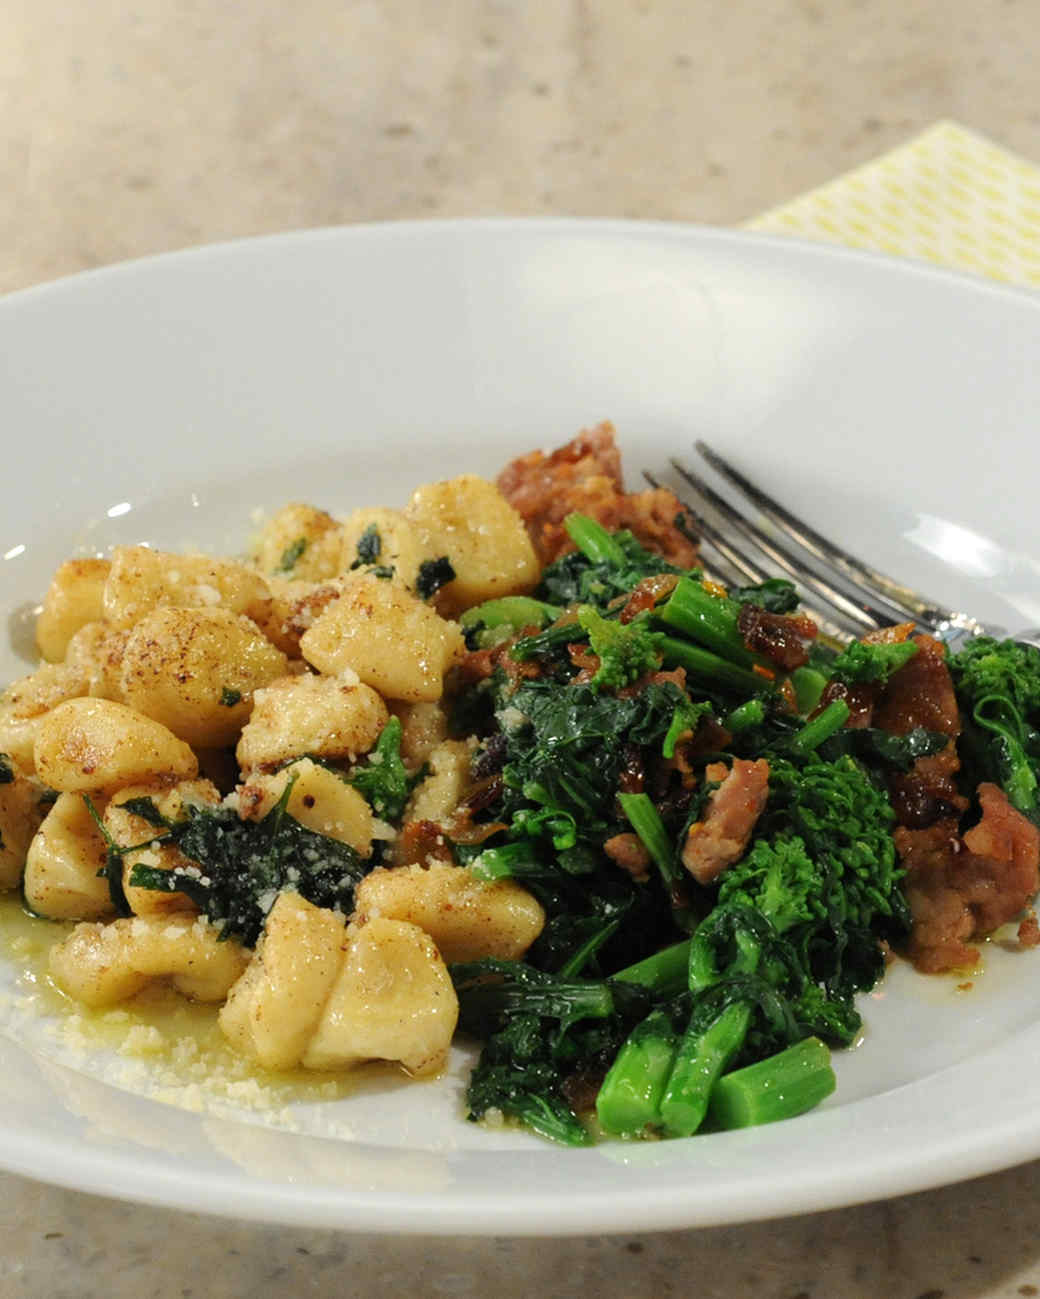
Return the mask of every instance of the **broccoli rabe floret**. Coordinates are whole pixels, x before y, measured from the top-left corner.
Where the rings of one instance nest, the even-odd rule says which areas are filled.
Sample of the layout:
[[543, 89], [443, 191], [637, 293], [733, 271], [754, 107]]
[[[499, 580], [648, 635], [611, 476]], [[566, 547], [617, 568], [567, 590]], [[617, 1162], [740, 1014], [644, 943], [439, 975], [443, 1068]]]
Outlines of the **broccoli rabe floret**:
[[1040, 651], [1013, 640], [999, 641], [990, 637], [980, 636], [969, 642], [964, 649], [950, 658], [949, 665], [958, 694], [969, 712], [982, 700], [994, 696], [1008, 698], [1022, 718], [1040, 712]]
[[688, 571], [670, 563], [661, 556], [645, 549], [628, 530], [611, 533], [590, 517], [575, 513], [564, 520], [569, 536], [578, 549], [563, 556], [546, 567], [535, 595], [540, 599], [561, 606], [577, 603], [592, 603], [603, 610], [616, 596], [628, 594], [641, 579], [658, 574], [683, 574]]
[[800, 765], [778, 758], [770, 759], [770, 799], [759, 827], [765, 837], [777, 826], [784, 835], [798, 835], [810, 857], [822, 866], [830, 888], [826, 905], [846, 922], [866, 931], [879, 917], [890, 918], [901, 926], [907, 922], [906, 904], [898, 884], [903, 876], [898, 866], [891, 832], [895, 816], [886, 791], [872, 782], [864, 767], [846, 754], [831, 762], [814, 759]]
[[975, 775], [998, 782], [1016, 809], [1040, 825], [1040, 739], [1035, 728], [1040, 710], [1040, 651], [1016, 641], [978, 637], [950, 659], [949, 664], [959, 702], [966, 715], [962, 747], [968, 765], [977, 769]]
[[756, 908], [770, 919], [775, 929], [781, 934], [796, 924], [812, 922], [825, 914], [824, 886], [822, 869], [810, 858], [800, 837], [793, 836], [772, 842], [758, 841], [745, 858], [724, 873], [719, 893], [719, 904], [741, 904]]
[[886, 682], [893, 673], [903, 666], [918, 653], [918, 646], [911, 641], [870, 643], [855, 641], [834, 658], [830, 668], [834, 678], [847, 684], [875, 682]]
[[357, 767], [350, 777], [350, 783], [361, 792], [379, 816], [388, 821], [398, 820], [421, 773], [409, 774], [403, 762], [400, 750], [402, 734], [402, 724], [398, 718], [392, 716], [381, 733], [366, 765]]
[[640, 614], [627, 624], [605, 618], [592, 606], [581, 606], [578, 611], [578, 622], [588, 635], [591, 649], [600, 658], [600, 665], [590, 683], [596, 689], [620, 689], [659, 667], [661, 660], [659, 650], [660, 634], [649, 630], [649, 613]]

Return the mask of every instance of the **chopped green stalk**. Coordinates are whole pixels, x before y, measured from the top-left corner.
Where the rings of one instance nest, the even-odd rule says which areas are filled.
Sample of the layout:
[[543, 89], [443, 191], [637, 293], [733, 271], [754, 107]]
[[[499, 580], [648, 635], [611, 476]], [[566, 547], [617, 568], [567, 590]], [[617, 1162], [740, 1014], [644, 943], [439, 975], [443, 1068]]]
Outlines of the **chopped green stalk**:
[[704, 1032], [688, 1030], [679, 1044], [674, 1064], [660, 1107], [663, 1126], [667, 1136], [689, 1136], [698, 1130], [707, 1113], [710, 1098], [717, 1081], [742, 1045], [750, 1023], [751, 1011], [747, 1003], [737, 1002], [726, 1007]]
[[665, 604], [655, 611], [655, 617], [728, 660], [744, 667], [749, 667], [757, 661], [755, 655], [744, 645], [743, 638], [738, 628], [739, 605], [727, 597], [710, 592], [700, 583], [688, 578], [681, 578]]
[[771, 679], [760, 675], [687, 641], [663, 635], [658, 642], [658, 648], [666, 663], [684, 667], [689, 675], [695, 676], [705, 684], [718, 686], [745, 693], [758, 693], [771, 687]]
[[675, 861], [675, 856], [670, 838], [658, 812], [648, 795], [644, 793], [618, 795], [618, 801], [626, 817], [657, 866], [667, 886], [672, 887], [680, 876]]
[[789, 679], [795, 692], [796, 706], [797, 712], [803, 716], [810, 714], [818, 705], [828, 680], [826, 675], [814, 668], [805, 666], [794, 669], [790, 675]]
[[642, 960], [623, 969], [610, 977], [614, 981], [639, 984], [648, 988], [663, 997], [672, 996], [684, 990], [688, 985], [689, 957], [691, 942], [687, 939], [665, 948]]
[[707, 701], [694, 702], [685, 697], [677, 706], [662, 745], [661, 753], [664, 758], [673, 759], [677, 745], [684, 736], [693, 736], [702, 719], [713, 712], [713, 705]]
[[760, 699], [755, 698], [747, 701], [730, 712], [723, 721], [723, 726], [734, 735], [761, 724], [765, 718], [765, 706]]
[[619, 1051], [599, 1090], [596, 1102], [597, 1115], [604, 1130], [617, 1135], [638, 1135], [648, 1127], [660, 1125], [661, 1104], [676, 1054], [677, 1036], [668, 1015], [663, 1010], [655, 1010], [636, 1026]]
[[493, 881], [509, 878], [520, 878], [545, 873], [545, 869], [534, 852], [530, 842], [522, 841], [484, 849], [470, 863], [468, 869], [473, 876], [484, 881]]
[[493, 599], [472, 607], [462, 614], [459, 621], [464, 631], [479, 625], [489, 628], [508, 626], [516, 628], [531, 626], [543, 628], [556, 619], [563, 612], [559, 607], [525, 596], [514, 595]]
[[718, 1080], [710, 1098], [710, 1117], [722, 1129], [757, 1125], [796, 1116], [814, 1107], [834, 1091], [836, 1083], [828, 1048], [818, 1037], [809, 1037], [768, 1058], [725, 1075]]
[[596, 521], [579, 513], [573, 513], [564, 518], [564, 526], [571, 539], [580, 551], [590, 560], [595, 563], [608, 563], [621, 567], [626, 564], [626, 557], [622, 548], [606, 529]]
[[791, 737], [790, 744], [795, 751], [807, 755], [843, 727], [850, 714], [849, 705], [842, 699], [835, 699]]

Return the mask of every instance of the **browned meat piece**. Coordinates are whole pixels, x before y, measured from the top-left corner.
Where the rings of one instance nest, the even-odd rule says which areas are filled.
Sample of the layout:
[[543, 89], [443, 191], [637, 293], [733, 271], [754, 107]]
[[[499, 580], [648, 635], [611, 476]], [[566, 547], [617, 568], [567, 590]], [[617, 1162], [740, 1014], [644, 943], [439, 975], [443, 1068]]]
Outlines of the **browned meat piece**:
[[1034, 910], [1030, 908], [1018, 926], [1017, 937], [1020, 947], [1027, 949], [1040, 945], [1040, 923]]
[[952, 681], [946, 662], [946, 652], [942, 643], [927, 635], [919, 635], [912, 638], [920, 651], [890, 678], [875, 715], [875, 725], [894, 734], [905, 734], [919, 726], [944, 733], [954, 738], [960, 734], [960, 719]]
[[680, 579], [677, 574], [657, 574], [640, 580], [632, 589], [625, 601], [619, 615], [619, 621], [623, 624], [628, 624], [641, 613], [652, 608], [672, 592]]
[[990, 877], [984, 893], [971, 904], [977, 923], [976, 933], [989, 933], [1019, 914], [1040, 888], [1040, 830], [1012, 805], [1003, 791], [996, 784], [984, 783], [977, 788], [983, 815], [978, 824], [964, 834], [963, 845]]
[[[878, 683], [858, 683], [850, 685], [833, 679], [824, 689], [818, 707], [820, 711], [835, 699], [843, 699], [851, 711], [845, 725], [846, 729], [861, 729], [874, 725], [874, 711], [883, 687]], [[907, 640], [915, 625], [909, 622], [895, 626], [882, 628], [866, 634], [860, 638], [862, 643], [900, 643]]]
[[643, 545], [685, 568], [696, 564], [697, 549], [674, 525], [675, 517], [683, 511], [675, 495], [666, 489], [654, 489], [632, 494], [624, 493], [619, 454], [614, 443], [614, 427], [606, 422], [579, 434], [575, 439], [548, 455], [536, 450], [509, 463], [498, 477], [497, 486], [523, 518], [542, 564], [546, 564], [574, 548], [563, 526], [564, 518], [575, 510], [593, 517], [610, 530], [629, 528]]
[[802, 666], [809, 660], [805, 642], [815, 639], [818, 633], [817, 623], [805, 615], [788, 615], [773, 613], [749, 602], [742, 605], [738, 616], [737, 625], [746, 649], [768, 658], [786, 671]]
[[728, 773], [723, 763], [710, 764], [705, 770], [705, 780], [723, 782], [709, 797], [703, 820], [693, 824], [688, 831], [682, 854], [683, 864], [699, 884], [711, 884], [724, 869], [742, 857], [768, 797], [769, 764], [764, 758], [753, 761], [735, 759]]
[[[1040, 886], [1040, 831], [1011, 805], [998, 786], [984, 782], [978, 790], [982, 811], [981, 821], [958, 840], [955, 818], [948, 818], [923, 830], [896, 829], [896, 847], [908, 872], [906, 890], [913, 917], [909, 954], [920, 970], [938, 972], [974, 964], [979, 954], [970, 944], [1021, 914]], [[1030, 942], [1028, 917], [1023, 929], [1024, 941]]]
[[942, 644], [925, 634], [913, 638], [920, 652], [891, 677], [874, 711], [874, 725], [895, 734], [905, 734], [918, 726], [950, 736], [950, 743], [940, 752], [917, 760], [910, 771], [893, 775], [890, 780], [890, 793], [899, 823], [911, 829], [921, 829], [964, 810], [968, 802], [958, 793], [955, 777], [960, 767], [955, 745], [961, 726], [956, 699]]
[[832, 680], [827, 684], [822, 694], [816, 711], [820, 711], [836, 699], [841, 699], [848, 705], [850, 712], [844, 726], [848, 729], [860, 729], [870, 727], [873, 722], [873, 716], [878, 686], [872, 683], [858, 683], [850, 685], [840, 681]]
[[650, 854], [635, 833], [625, 832], [612, 837], [603, 843], [604, 851], [608, 857], [637, 881], [644, 881], [649, 878]]
[[[497, 667], [501, 667], [511, 682], [536, 678], [542, 673], [538, 663], [533, 660], [521, 662], [512, 658], [510, 652], [512, 641], [488, 648], [466, 652], [457, 669], [459, 680], [465, 684], [476, 683], [492, 676]], [[524, 629], [533, 632], [536, 628]]]

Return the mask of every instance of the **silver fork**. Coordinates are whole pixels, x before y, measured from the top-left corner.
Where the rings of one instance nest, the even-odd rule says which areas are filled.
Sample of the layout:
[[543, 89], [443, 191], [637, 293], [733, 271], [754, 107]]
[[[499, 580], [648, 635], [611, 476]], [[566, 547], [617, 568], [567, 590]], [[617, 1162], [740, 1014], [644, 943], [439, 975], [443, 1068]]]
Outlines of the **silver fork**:
[[[752, 506], [770, 527], [766, 527], [745, 515], [701, 474], [672, 458], [672, 467], [695, 496], [697, 507], [684, 498], [680, 499], [693, 524], [714, 554], [703, 557], [707, 572], [727, 584], [756, 584], [774, 575], [770, 563], [796, 582], [823, 631], [842, 642], [888, 626], [910, 622], [919, 630], [942, 639], [953, 652], [976, 635], [1006, 636], [1006, 630], [949, 608], [882, 573], [827, 538], [754, 483], [702, 440], [694, 446], [711, 469]], [[1017, 634], [1014, 638], [1040, 649], [1040, 628]], [[644, 470], [644, 476], [653, 487], [662, 486], [654, 475]]]

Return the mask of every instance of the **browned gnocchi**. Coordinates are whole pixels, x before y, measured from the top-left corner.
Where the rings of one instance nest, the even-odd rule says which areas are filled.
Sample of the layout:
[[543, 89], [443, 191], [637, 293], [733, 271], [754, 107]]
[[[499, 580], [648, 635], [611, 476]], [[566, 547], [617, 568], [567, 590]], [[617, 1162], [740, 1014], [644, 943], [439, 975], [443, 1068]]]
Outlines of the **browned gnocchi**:
[[[43, 663], [0, 695], [0, 889], [18, 889], [37, 916], [76, 924], [51, 950], [50, 974], [71, 999], [95, 1008], [132, 1000], [158, 980], [190, 998], [220, 1004], [220, 1024], [230, 1044], [262, 1068], [340, 1070], [373, 1059], [396, 1060], [410, 1075], [427, 1075], [443, 1066], [458, 1019], [458, 1002], [445, 962], [482, 955], [516, 958], [539, 936], [545, 917], [535, 899], [515, 882], [481, 883], [462, 866], [423, 856], [422, 825], [450, 825], [469, 783], [473, 742], [451, 738], [448, 718], [453, 674], [467, 652], [457, 616], [473, 601], [532, 590], [538, 565], [520, 517], [490, 482], [468, 475], [419, 489], [404, 509], [368, 506], [340, 519], [309, 503], [287, 504], [262, 524], [245, 559], [117, 545], [108, 556], [72, 558], [59, 567], [43, 599], [35, 633]], [[235, 870], [250, 882], [253, 926], [212, 904], [213, 890]], [[384, 765], [393, 794], [375, 794]]]

